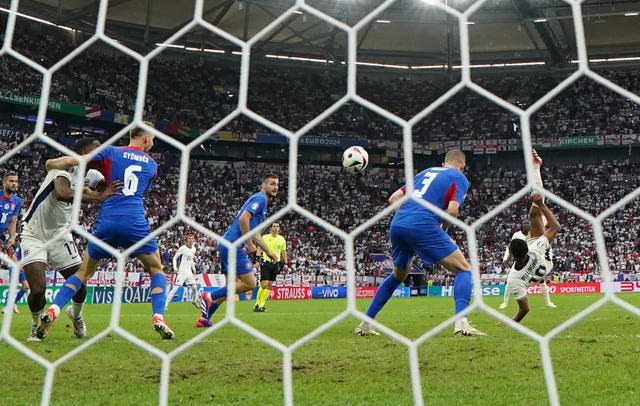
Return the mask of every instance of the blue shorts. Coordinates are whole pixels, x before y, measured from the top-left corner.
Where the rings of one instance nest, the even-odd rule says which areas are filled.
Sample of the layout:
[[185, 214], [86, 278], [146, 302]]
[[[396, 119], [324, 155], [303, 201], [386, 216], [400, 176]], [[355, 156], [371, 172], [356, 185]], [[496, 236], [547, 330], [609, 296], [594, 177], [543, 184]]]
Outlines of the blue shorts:
[[392, 250], [392, 256], [394, 267], [401, 269], [406, 269], [411, 263], [416, 253], [427, 267], [442, 260], [457, 250], [458, 246], [447, 233], [443, 231], [439, 225], [435, 225], [429, 228], [423, 228], [418, 230], [392, 226], [390, 229], [390, 235]]
[[[20, 270], [19, 273], [18, 280], [21, 285], [24, 281], [26, 281], [26, 276], [24, 272], [25, 271]], [[13, 267], [9, 267], [9, 279], [11, 279], [12, 273], [17, 269]]]
[[[149, 235], [150, 233], [150, 227], [148, 221], [143, 217], [98, 217], [93, 228], [93, 235], [113, 247], [127, 249]], [[131, 254], [131, 257], [136, 257], [142, 254], [150, 254], [159, 249], [155, 238], [153, 238], [141, 247], [140, 247]], [[91, 242], [88, 242], [88, 252], [90, 257], [94, 259], [99, 259], [111, 257], [111, 254]]]
[[[236, 275], [241, 275], [249, 273], [253, 271], [252, 263], [248, 256], [245, 247], [237, 248], [236, 263]], [[220, 254], [220, 259], [222, 270], [225, 274], [228, 273], [228, 249], [222, 245], [218, 245], [219, 250]]]

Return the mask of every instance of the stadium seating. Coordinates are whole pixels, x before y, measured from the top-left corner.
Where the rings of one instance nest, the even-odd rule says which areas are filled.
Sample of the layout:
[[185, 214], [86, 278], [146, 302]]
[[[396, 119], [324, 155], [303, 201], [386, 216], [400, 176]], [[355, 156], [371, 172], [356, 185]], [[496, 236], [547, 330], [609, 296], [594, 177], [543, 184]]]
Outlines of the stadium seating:
[[[181, 127], [208, 129], [235, 109], [238, 84], [238, 62], [213, 62], [193, 55], [161, 55], [150, 62], [144, 117], [154, 121]], [[257, 64], [252, 66], [249, 90], [249, 108], [288, 129], [298, 129], [328, 107], [344, 93], [346, 78], [344, 69], [304, 69], [304, 65], [273, 66]], [[533, 116], [531, 133], [538, 137], [547, 137], [634, 133], [640, 132], [640, 107], [590, 80], [581, 78]], [[59, 70], [53, 77], [50, 99], [81, 104], [120, 113], [131, 115], [134, 109], [138, 74], [136, 64], [127, 56], [115, 52], [112, 48], [96, 44]], [[414, 141], [519, 138], [514, 116], [473, 92], [462, 91], [414, 127]], [[456, 78], [444, 79], [442, 75], [408, 74], [401, 76], [358, 76], [358, 93], [401, 117], [408, 119], [441, 95], [455, 83]], [[313, 129], [312, 133], [335, 137], [378, 139], [401, 139], [401, 129], [387, 120], [356, 104], [349, 103]], [[533, 72], [498, 75], [494, 72], [473, 74], [474, 81], [503, 98], [519, 106], [528, 106], [566, 77], [566, 71], [545, 75]], [[67, 37], [31, 33], [14, 37], [14, 48], [45, 66], [49, 66], [75, 48]], [[4, 57], [0, 59], [0, 94], [39, 96], [41, 80], [40, 74], [12, 58]], [[603, 71], [599, 73], [637, 94], [640, 90], [640, 73], [635, 69]], [[226, 129], [246, 134], [265, 130], [254, 122], [239, 118], [229, 123]]]
[[[298, 196], [299, 204], [344, 230], [350, 231], [385, 207], [388, 195], [403, 183], [396, 170], [376, 168], [360, 176], [348, 175], [336, 168], [301, 165]], [[287, 168], [263, 163], [250, 163], [217, 167], [198, 160], [192, 161], [188, 182], [199, 187], [188, 188], [186, 209], [189, 216], [216, 233], [222, 234], [247, 196], [257, 188], [261, 174], [267, 171], [279, 173], [281, 180], [280, 196], [269, 209], [272, 214], [286, 203]], [[561, 197], [595, 214], [633, 190], [635, 186], [633, 179], [640, 171], [640, 164], [627, 161], [614, 161], [597, 164], [560, 167], [544, 166], [543, 173], [546, 187]], [[290, 245], [291, 273], [321, 274], [344, 270], [344, 248], [341, 240], [314, 223], [298, 215], [289, 214], [282, 221], [282, 230]], [[555, 276], [563, 281], [599, 279], [599, 266], [590, 227], [578, 217], [556, 207], [555, 211], [563, 227], [555, 243]], [[530, 203], [524, 201], [514, 205], [481, 228], [478, 236], [481, 273], [487, 282], [503, 283], [506, 271], [502, 258], [508, 240], [526, 217]], [[624, 278], [640, 278], [640, 232], [635, 226], [640, 218], [640, 203], [636, 200], [605, 222], [605, 238], [610, 251], [610, 267], [615, 272], [624, 272]], [[468, 173], [471, 185], [461, 218], [470, 224], [526, 183], [523, 170], [487, 169]], [[146, 201], [148, 219], [154, 228], [170, 219], [175, 213], [178, 169], [176, 156], [164, 152], [158, 158], [160, 175]], [[356, 239], [356, 260], [358, 275], [378, 275], [381, 267], [369, 259], [369, 253], [389, 251], [387, 232], [391, 216], [387, 216]], [[32, 156], [19, 156], [9, 160], [5, 168], [17, 170], [21, 175], [20, 194], [28, 204], [44, 176], [44, 162], [47, 153], [38, 143], [28, 149]], [[221, 272], [214, 240], [206, 236], [199, 235], [198, 273]], [[170, 254], [177, 249], [186, 230], [185, 225], [178, 225], [159, 236], [159, 242]], [[83, 207], [82, 226], [89, 230], [96, 212], [93, 205]], [[431, 269], [435, 284], [446, 284], [451, 282], [443, 269]], [[462, 234], [454, 233], [455, 238], [466, 252], [466, 242]], [[561, 179], [574, 179], [573, 187], [564, 187]], [[115, 262], [104, 261], [103, 268], [115, 269]], [[139, 265], [132, 261], [129, 265], [131, 270], [139, 270]], [[9, 147], [19, 140], [3, 140]]]

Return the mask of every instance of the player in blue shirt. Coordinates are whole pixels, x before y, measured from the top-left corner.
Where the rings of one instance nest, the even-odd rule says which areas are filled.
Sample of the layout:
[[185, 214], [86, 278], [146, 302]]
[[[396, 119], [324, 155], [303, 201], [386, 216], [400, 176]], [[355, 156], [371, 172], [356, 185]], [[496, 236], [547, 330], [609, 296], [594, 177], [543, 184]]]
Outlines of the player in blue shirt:
[[[393, 294], [395, 290], [406, 278], [412, 266], [413, 257], [416, 253], [425, 265], [440, 264], [455, 273], [454, 288], [455, 314], [460, 313], [468, 307], [471, 299], [472, 283], [471, 266], [450, 236], [442, 229], [440, 217], [415, 201], [409, 200], [398, 209], [390, 225], [390, 235], [394, 268], [392, 273], [380, 285], [365, 314], [373, 319]], [[414, 196], [425, 200], [440, 208], [449, 214], [457, 217], [470, 183], [462, 172], [467, 162], [464, 153], [458, 150], [452, 150], [447, 153], [442, 167], [431, 167], [417, 174], [414, 179]], [[454, 335], [479, 336], [486, 335], [469, 324], [466, 317], [461, 317], [455, 322]], [[363, 321], [355, 330], [355, 334], [360, 336], [379, 335], [369, 324]], [[394, 193], [389, 199], [391, 203], [402, 197], [406, 190], [404, 186]]]
[[[157, 164], [148, 153], [154, 145], [154, 135], [140, 128], [135, 128], [130, 131], [130, 142], [128, 146], [120, 147], [109, 146], [92, 158], [104, 176], [107, 184], [119, 181], [123, 185], [121, 191], [106, 199], [102, 205], [93, 227], [93, 235], [113, 247], [129, 248], [150, 234], [150, 227], [145, 215], [143, 195], [150, 188], [157, 173]], [[131, 254], [139, 259], [151, 276], [152, 325], [163, 339], [173, 339], [175, 335], [164, 321], [164, 307], [166, 295], [166, 280], [162, 267], [157, 243], [154, 237]], [[68, 279], [45, 314], [41, 318], [41, 322], [37, 330], [38, 338], [43, 339], [63, 307], [95, 272], [102, 258], [110, 257], [110, 254], [93, 243], [89, 242], [80, 268], [75, 275]], [[78, 163], [72, 157], [61, 157], [55, 162], [51, 160], [47, 162], [47, 167], [63, 169]]]
[[[21, 259], [18, 251], [14, 254], [13, 250], [16, 245], [17, 227], [17, 223], [22, 207], [22, 199], [16, 195], [19, 181], [18, 174], [14, 172], [8, 171], [3, 174], [2, 181], [2, 196], [0, 196], [0, 240], [4, 242], [6, 255], [13, 257], [18, 261]], [[21, 287], [16, 296], [14, 303], [15, 304], [29, 291], [29, 286], [24, 273], [19, 269], [19, 281]], [[17, 270], [10, 266], [9, 271], [10, 279], [12, 273]], [[18, 313], [18, 308], [14, 304], [13, 312]]]
[[[260, 191], [252, 195], [241, 207], [223, 238], [231, 242], [235, 241], [252, 230], [264, 221], [267, 215], [268, 202], [278, 194], [279, 180], [276, 174], [267, 174], [262, 180]], [[247, 253], [256, 253], [256, 245], [264, 251], [272, 260], [277, 261], [277, 257], [263, 240], [260, 233], [256, 233], [253, 238], [238, 247], [236, 257], [236, 293], [246, 292], [256, 287], [255, 275], [252, 271], [252, 263]], [[196, 321], [196, 327], [211, 327], [210, 319], [221, 303], [227, 298], [227, 285], [210, 293], [202, 291], [203, 312], [200, 318]], [[219, 244], [220, 259], [224, 273], [228, 273], [228, 249]]]

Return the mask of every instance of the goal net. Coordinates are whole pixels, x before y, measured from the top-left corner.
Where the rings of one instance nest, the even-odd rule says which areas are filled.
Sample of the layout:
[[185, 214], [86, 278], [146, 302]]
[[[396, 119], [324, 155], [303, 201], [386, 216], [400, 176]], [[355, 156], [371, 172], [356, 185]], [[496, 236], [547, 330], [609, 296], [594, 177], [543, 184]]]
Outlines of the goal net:
[[[550, 349], [551, 340], [607, 303], [612, 303], [640, 317], [640, 311], [608, 289], [599, 300], [543, 335], [515, 322], [485, 303], [480, 276], [477, 234], [480, 228], [532, 191], [534, 167], [530, 159], [532, 148], [531, 117], [546, 104], [581, 77], [587, 77], [624, 98], [640, 105], [640, 97], [617, 85], [590, 69], [586, 46], [580, 1], [565, 1], [571, 8], [577, 47], [577, 70], [527, 108], [521, 108], [478, 85], [472, 78], [469, 41], [472, 17], [487, 1], [477, 0], [461, 11], [444, 1], [424, 0], [429, 6], [448, 15], [459, 32], [460, 81], [422, 110], [407, 120], [361, 96], [357, 88], [359, 34], [398, 1], [384, 1], [350, 25], [315, 7], [309, 1], [299, 0], [249, 39], [240, 40], [203, 18], [204, 0], [196, 0], [193, 19], [162, 43], [171, 44], [197, 25], [224, 39], [241, 51], [237, 108], [203, 134], [184, 144], [145, 123], [145, 100], [150, 61], [166, 48], [161, 46], [146, 54], [139, 53], [105, 34], [109, 1], [100, 0], [95, 34], [51, 67], [46, 68], [12, 48], [19, 1], [11, 0], [8, 22], [0, 55], [16, 59], [42, 75], [42, 87], [34, 133], [0, 157], [0, 164], [7, 162], [21, 150], [36, 141], [44, 142], [64, 154], [78, 156], [44, 132], [53, 75], [99, 41], [138, 62], [140, 67], [133, 121], [102, 145], [98, 151], [115, 142], [135, 126], [144, 128], [180, 153], [180, 169], [175, 217], [156, 228], [150, 237], [121, 253], [97, 240], [81, 226], [80, 203], [81, 189], [75, 190], [73, 231], [112, 252], [117, 262], [113, 310], [109, 326], [55, 361], [47, 360], [9, 333], [13, 317], [9, 311], [3, 318], [0, 339], [46, 369], [41, 405], [50, 404], [56, 371], [66, 362], [111, 334], [118, 335], [132, 344], [156, 356], [161, 362], [159, 404], [169, 404], [170, 375], [172, 360], [224, 326], [233, 325], [278, 351], [282, 354], [283, 403], [294, 405], [292, 357], [295, 351], [351, 316], [363, 320], [367, 318], [356, 306], [356, 238], [394, 211], [400, 203], [413, 198], [414, 151], [413, 132], [416, 125], [464, 89], [475, 93], [517, 117], [527, 177], [527, 185], [469, 225], [448, 215], [448, 220], [464, 232], [473, 269], [474, 299], [467, 312], [481, 311], [536, 342], [539, 348], [549, 401], [553, 405], [560, 404]], [[279, 342], [237, 318], [235, 300], [227, 300], [224, 319], [213, 327], [169, 351], [164, 351], [120, 327], [121, 300], [127, 254], [181, 222], [233, 249], [247, 240], [248, 236], [231, 244], [188, 216], [187, 191], [191, 155], [204, 142], [241, 115], [288, 139], [288, 190], [287, 203], [254, 231], [266, 231], [271, 223], [292, 212], [309, 219], [344, 241], [347, 276], [347, 309], [311, 332], [290, 344]], [[386, 208], [362, 224], [346, 232], [298, 203], [298, 152], [300, 139], [349, 102], [358, 103], [399, 128], [402, 138], [400, 154], [404, 157], [406, 196], [401, 202]], [[250, 89], [249, 74], [253, 48], [288, 19], [300, 13], [316, 18], [346, 35], [346, 94], [338, 98], [323, 112], [295, 131], [285, 128], [250, 109], [248, 101]], [[603, 221], [640, 195], [640, 188], [597, 215], [590, 214], [547, 190], [540, 190], [549, 200], [590, 224], [593, 229], [603, 284], [610, 284], [612, 279], [603, 232]], [[369, 320], [378, 329], [407, 348], [413, 400], [416, 405], [425, 404], [418, 348], [455, 322], [452, 316], [416, 339], [410, 339], [378, 322]], [[230, 249], [229, 298], [235, 295], [235, 250]], [[17, 291], [18, 274], [13, 273], [7, 298], [10, 307]], [[444, 215], [437, 207], [416, 199], [423, 206]], [[12, 259], [0, 253], [2, 261], [18, 266]], [[87, 164], [83, 161], [79, 169], [83, 174]]]

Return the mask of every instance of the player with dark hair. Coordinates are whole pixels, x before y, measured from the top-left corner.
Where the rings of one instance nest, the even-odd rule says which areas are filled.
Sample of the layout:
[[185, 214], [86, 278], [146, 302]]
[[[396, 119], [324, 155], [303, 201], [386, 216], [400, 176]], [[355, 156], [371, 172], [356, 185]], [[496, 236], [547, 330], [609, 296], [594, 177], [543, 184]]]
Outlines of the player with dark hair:
[[[92, 161], [96, 162], [108, 185], [119, 180], [124, 185], [118, 193], [109, 197], [103, 203], [93, 228], [93, 235], [113, 247], [129, 248], [150, 234], [150, 226], [145, 217], [143, 194], [150, 188], [157, 173], [157, 163], [148, 153], [154, 145], [154, 135], [146, 130], [135, 128], [130, 131], [130, 141], [128, 146], [119, 147], [109, 146], [93, 157]], [[176, 336], [164, 320], [164, 310], [166, 295], [166, 281], [161, 262], [156, 239], [152, 239], [131, 254], [141, 261], [145, 269], [151, 276], [151, 285], [152, 323], [155, 330], [164, 339], [172, 339]], [[110, 254], [93, 243], [89, 242], [80, 269], [67, 280], [57, 295], [53, 303], [42, 317], [37, 329], [38, 338], [44, 338], [57, 317], [61, 309], [77, 292], [81, 287], [97, 270], [100, 259], [110, 257]], [[53, 167], [63, 169], [76, 164], [76, 159], [69, 157], [62, 157], [48, 163]]]
[[[560, 223], [546, 205], [541, 194], [534, 192], [532, 196], [533, 203], [530, 211], [529, 218], [531, 227], [526, 241], [521, 239], [512, 239], [509, 245], [510, 256], [516, 261], [509, 272], [507, 286], [518, 303], [519, 309], [513, 320], [519, 323], [529, 311], [527, 289], [531, 284], [543, 282], [554, 266], [550, 254], [551, 244], [560, 229]], [[547, 222], [546, 231], [542, 215]]]
[[[28, 341], [41, 341], [36, 335], [36, 328], [46, 304], [45, 292], [46, 288], [46, 280], [45, 271], [51, 264], [66, 280], [77, 271], [81, 263], [81, 259], [70, 231], [74, 190], [78, 187], [78, 168], [72, 168], [68, 171], [56, 169], [49, 170], [23, 219], [21, 230], [21, 252], [25, 258], [24, 271], [31, 288], [28, 302], [33, 321]], [[119, 184], [113, 183], [102, 194], [93, 190], [104, 182], [104, 177], [97, 171], [92, 169], [87, 172], [81, 201], [101, 202], [114, 193]], [[82, 338], [87, 336], [86, 327], [82, 314], [82, 310], [86, 294], [86, 287], [83, 283], [74, 296], [71, 306], [67, 307], [66, 312], [73, 324], [75, 337]], [[73, 150], [79, 154], [87, 154], [99, 147], [100, 143], [96, 138], [87, 137], [76, 141]]]
[[[20, 215], [22, 204], [22, 199], [16, 195], [18, 188], [19, 180], [18, 173], [11, 171], [5, 171], [2, 176], [2, 196], [0, 196], [0, 240], [4, 241], [7, 255], [19, 261], [19, 250], [14, 251], [14, 246], [16, 245], [18, 216]], [[13, 312], [18, 313], [17, 303], [22, 297], [28, 293], [30, 288], [23, 272], [10, 267], [9, 269], [10, 275], [16, 271], [20, 273], [18, 279], [21, 287], [17, 293], [15, 298]]]
[[[278, 176], [274, 174], [267, 174], [262, 179], [260, 191], [250, 196], [237, 213], [228, 230], [222, 237], [228, 241], [233, 242], [251, 231], [266, 219], [268, 204], [270, 200], [276, 197], [279, 186]], [[252, 263], [247, 253], [253, 253], [257, 251], [256, 245], [273, 261], [278, 261], [278, 257], [273, 253], [260, 234], [256, 233], [253, 237], [237, 248], [236, 255], [236, 293], [250, 291], [256, 286], [256, 282], [252, 267]], [[206, 292], [201, 293], [203, 304], [203, 312], [201, 316], [196, 322], [196, 327], [211, 327], [211, 318], [222, 302], [226, 299], [228, 288], [225, 286], [210, 293]], [[228, 273], [229, 262], [228, 255], [228, 249], [222, 245], [219, 245], [220, 259], [224, 273]]]
[[[393, 265], [393, 271], [378, 288], [366, 312], [367, 316], [373, 319], [391, 297], [396, 289], [406, 278], [412, 266], [413, 258], [416, 253], [425, 265], [439, 263], [455, 274], [454, 289], [455, 315], [463, 311], [470, 305], [472, 286], [471, 266], [453, 240], [442, 228], [440, 216], [413, 200], [409, 200], [398, 209], [391, 222], [390, 231]], [[414, 197], [428, 201], [453, 216], [458, 216], [468, 189], [469, 183], [463, 172], [466, 164], [465, 154], [458, 150], [452, 150], [446, 153], [442, 167], [431, 167], [417, 174], [414, 179]], [[482, 336], [486, 335], [469, 324], [467, 317], [460, 316], [455, 322], [454, 335], [473, 336]], [[362, 321], [354, 333], [359, 336], [380, 335], [367, 322]], [[402, 197], [406, 191], [406, 187], [401, 187], [388, 198], [391, 203]]]
[[278, 274], [282, 271], [286, 270], [288, 259], [286, 247], [286, 240], [283, 236], [279, 234], [280, 230], [280, 222], [274, 222], [270, 228], [270, 233], [263, 235], [263, 239], [270, 248], [273, 253], [278, 257], [278, 261], [274, 261], [260, 249], [258, 252], [261, 261], [260, 268], [260, 286], [255, 298], [254, 312], [264, 312], [266, 303], [269, 297], [270, 292]]
[[[511, 240], [518, 239], [528, 241], [532, 239], [530, 232], [531, 216], [534, 216], [536, 224], [542, 222], [545, 227], [547, 222], [540, 211], [534, 203], [529, 213], [529, 217], [522, 225], [522, 230], [517, 232], [512, 236]], [[534, 185], [542, 188], [543, 184], [541, 173], [542, 159], [534, 148], [532, 157], [534, 168]], [[547, 307], [553, 308], [557, 307], [551, 300], [546, 280], [540, 281], [540, 288]], [[511, 288], [509, 284], [509, 278], [508, 276], [502, 303], [498, 308], [503, 309], [508, 306], [508, 300], [511, 293]], [[552, 259], [552, 251], [551, 246], [545, 254], [549, 263], [548, 272], [552, 271], [553, 264]], [[506, 262], [510, 257], [509, 247], [508, 245], [503, 257], [503, 262]]]

